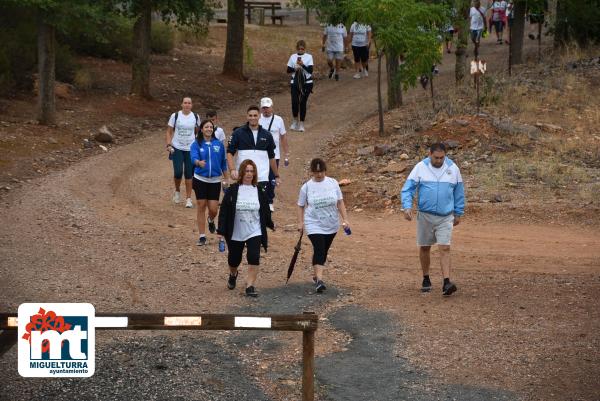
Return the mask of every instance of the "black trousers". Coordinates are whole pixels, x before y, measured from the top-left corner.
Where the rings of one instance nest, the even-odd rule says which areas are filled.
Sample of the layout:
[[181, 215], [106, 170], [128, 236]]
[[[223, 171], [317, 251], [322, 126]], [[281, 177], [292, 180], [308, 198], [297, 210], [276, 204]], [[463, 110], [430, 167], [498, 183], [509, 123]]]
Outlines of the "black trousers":
[[244, 245], [247, 249], [246, 254], [247, 261], [249, 265], [254, 265], [258, 266], [260, 261], [260, 256], [261, 236], [256, 236], [244, 241], [227, 240], [228, 250], [229, 250], [228, 257], [228, 266], [237, 268], [241, 264]]
[[312, 265], [319, 265], [323, 266], [327, 259], [327, 255], [330, 247], [337, 233], [331, 234], [309, 234], [308, 236], [313, 246], [313, 254]]
[[291, 85], [292, 114], [294, 118], [298, 118], [298, 114], [300, 117], [300, 121], [305, 121], [307, 102], [309, 96], [312, 91], [313, 83], [309, 83], [304, 85], [304, 90], [302, 94], [295, 85]]

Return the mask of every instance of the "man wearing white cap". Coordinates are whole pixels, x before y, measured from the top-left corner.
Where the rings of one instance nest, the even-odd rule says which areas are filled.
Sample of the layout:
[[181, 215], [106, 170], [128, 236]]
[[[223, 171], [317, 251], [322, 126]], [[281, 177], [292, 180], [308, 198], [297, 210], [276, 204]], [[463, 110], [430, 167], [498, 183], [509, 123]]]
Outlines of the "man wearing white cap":
[[[284, 161], [284, 165], [287, 167], [289, 163], [289, 150], [287, 140], [285, 125], [283, 119], [278, 115], [274, 114], [273, 109], [273, 102], [271, 98], [265, 97], [260, 100], [261, 115], [259, 121], [259, 125], [264, 129], [270, 132], [276, 145], [275, 150], [275, 160], [278, 167], [281, 156], [281, 150], [282, 148], [285, 156]], [[270, 169], [269, 176], [269, 183], [266, 189], [270, 208], [273, 212], [274, 210], [273, 202], [275, 197], [275, 173]]]

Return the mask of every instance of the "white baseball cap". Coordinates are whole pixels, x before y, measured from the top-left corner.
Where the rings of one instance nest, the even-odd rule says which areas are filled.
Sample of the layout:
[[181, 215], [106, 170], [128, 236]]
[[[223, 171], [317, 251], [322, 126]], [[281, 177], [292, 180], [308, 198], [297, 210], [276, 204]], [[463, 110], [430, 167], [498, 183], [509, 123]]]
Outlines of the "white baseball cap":
[[262, 98], [260, 102], [260, 106], [261, 108], [266, 107], [271, 107], [273, 106], [273, 102], [271, 98], [265, 97], [263, 98]]

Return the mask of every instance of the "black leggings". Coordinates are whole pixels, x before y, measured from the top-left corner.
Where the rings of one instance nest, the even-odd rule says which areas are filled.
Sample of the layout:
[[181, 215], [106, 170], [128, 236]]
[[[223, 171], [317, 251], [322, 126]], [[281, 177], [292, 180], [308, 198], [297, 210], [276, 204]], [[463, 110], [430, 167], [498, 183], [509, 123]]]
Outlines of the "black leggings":
[[330, 247], [337, 233], [331, 234], [309, 234], [308, 236], [313, 246], [313, 254], [312, 265], [319, 265], [323, 266], [327, 259], [327, 255]]
[[301, 94], [296, 85], [291, 85], [292, 112], [294, 118], [297, 118], [300, 114], [300, 121], [305, 121], [307, 102], [309, 96], [312, 91], [313, 83], [309, 83], [304, 85], [304, 92], [305, 93]]
[[249, 265], [259, 265], [260, 257], [261, 236], [256, 236], [244, 241], [227, 240], [228, 250], [229, 250], [228, 257], [228, 263], [230, 267], [236, 268], [241, 264], [244, 245], [247, 249], [246, 256]]

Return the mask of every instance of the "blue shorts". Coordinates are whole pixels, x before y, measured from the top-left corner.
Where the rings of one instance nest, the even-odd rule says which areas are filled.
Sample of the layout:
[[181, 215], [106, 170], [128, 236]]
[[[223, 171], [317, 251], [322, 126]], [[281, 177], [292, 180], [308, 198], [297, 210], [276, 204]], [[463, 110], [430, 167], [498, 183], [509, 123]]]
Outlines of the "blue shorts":
[[181, 179], [184, 175], [186, 180], [192, 179], [193, 175], [193, 164], [192, 166], [190, 151], [184, 151], [173, 147], [174, 151], [170, 158], [172, 159], [175, 179]]
[[483, 31], [483, 29], [478, 29], [480, 30], [470, 30], [470, 32], [471, 40], [476, 43], [479, 43], [481, 39]]

